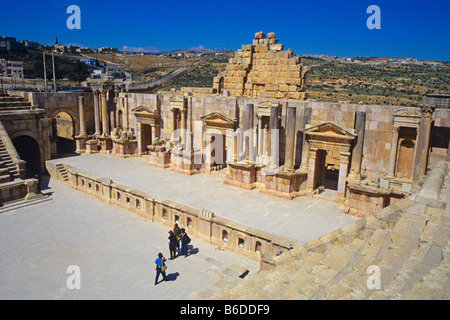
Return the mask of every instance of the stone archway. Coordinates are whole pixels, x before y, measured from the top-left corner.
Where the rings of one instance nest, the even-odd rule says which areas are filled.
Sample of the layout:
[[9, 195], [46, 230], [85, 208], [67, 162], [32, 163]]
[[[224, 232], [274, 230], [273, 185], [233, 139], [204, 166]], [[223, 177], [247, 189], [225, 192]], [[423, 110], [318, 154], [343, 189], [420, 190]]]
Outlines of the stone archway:
[[63, 113], [65, 113], [69, 115], [71, 118], [74, 124], [74, 136], [76, 136], [80, 134], [80, 126], [79, 117], [77, 113], [76, 113], [72, 110], [68, 108], [60, 108], [52, 112], [48, 118], [50, 119], [50, 123], [58, 114]]
[[75, 152], [76, 148], [75, 138], [77, 134], [77, 125], [76, 116], [70, 109], [65, 108], [59, 109], [53, 112], [50, 118], [51, 132], [50, 140], [51, 146], [51, 152], [53, 156], [60, 154], [66, 154]]
[[37, 174], [41, 174], [43, 172], [43, 168], [44, 156], [42, 148], [34, 135], [27, 132], [19, 132], [11, 136], [11, 140], [19, 156], [22, 160], [26, 161], [26, 166], [27, 178], [33, 177]]

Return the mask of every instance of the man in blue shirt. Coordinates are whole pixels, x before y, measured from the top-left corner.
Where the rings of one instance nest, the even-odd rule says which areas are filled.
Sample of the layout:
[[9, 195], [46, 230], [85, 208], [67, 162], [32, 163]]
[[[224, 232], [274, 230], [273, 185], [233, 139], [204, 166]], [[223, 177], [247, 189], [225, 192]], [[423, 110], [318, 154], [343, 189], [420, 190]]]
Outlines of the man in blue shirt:
[[166, 268], [165, 263], [166, 259], [163, 257], [162, 253], [158, 253], [158, 257], [155, 261], [156, 267], [156, 272], [155, 285], [157, 285], [159, 276], [161, 273], [164, 281], [168, 281], [165, 271], [167, 267]]

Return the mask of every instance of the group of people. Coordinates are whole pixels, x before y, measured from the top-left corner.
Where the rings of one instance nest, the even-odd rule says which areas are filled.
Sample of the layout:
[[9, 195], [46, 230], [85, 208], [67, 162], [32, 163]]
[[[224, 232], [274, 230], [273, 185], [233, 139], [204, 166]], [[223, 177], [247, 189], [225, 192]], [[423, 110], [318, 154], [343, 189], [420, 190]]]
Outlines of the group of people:
[[[169, 260], [173, 260], [178, 256], [184, 255], [185, 259], [188, 255], [188, 247], [187, 247], [191, 240], [184, 228], [179, 228], [177, 223], [175, 224], [173, 230], [170, 230], [168, 240], [170, 256]], [[167, 267], [165, 264], [166, 260], [162, 253], [158, 253], [158, 257], [155, 261], [156, 267], [156, 271], [155, 286], [158, 282], [158, 280], [160, 273], [163, 277], [163, 281], [167, 281], [167, 277], [165, 271]]]

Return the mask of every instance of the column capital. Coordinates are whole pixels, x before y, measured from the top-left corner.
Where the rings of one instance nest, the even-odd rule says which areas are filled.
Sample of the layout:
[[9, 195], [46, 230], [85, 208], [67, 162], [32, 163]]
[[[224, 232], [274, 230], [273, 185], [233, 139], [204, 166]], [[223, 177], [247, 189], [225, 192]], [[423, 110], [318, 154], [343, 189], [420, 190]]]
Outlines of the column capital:
[[421, 116], [424, 118], [431, 118], [433, 113], [436, 108], [437, 107], [431, 106], [420, 106]]
[[349, 163], [350, 156], [351, 154], [347, 152], [341, 152], [340, 155], [341, 156], [340, 159], [340, 163], [347, 164]]
[[399, 132], [400, 128], [400, 126], [394, 125], [393, 128], [393, 132]]

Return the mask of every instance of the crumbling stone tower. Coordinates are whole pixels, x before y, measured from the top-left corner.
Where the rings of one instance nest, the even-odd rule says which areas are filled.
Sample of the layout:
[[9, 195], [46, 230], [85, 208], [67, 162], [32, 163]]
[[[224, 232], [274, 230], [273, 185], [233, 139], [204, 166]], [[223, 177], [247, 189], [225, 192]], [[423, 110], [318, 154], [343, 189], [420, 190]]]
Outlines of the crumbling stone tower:
[[228, 90], [230, 95], [255, 97], [262, 98], [274, 98], [285, 99], [304, 100], [308, 97], [305, 88], [305, 83], [306, 75], [308, 71], [307, 67], [301, 65], [300, 57], [294, 57], [292, 49], [284, 50], [284, 45], [278, 43], [279, 40], [275, 38], [275, 33], [270, 33], [266, 36], [262, 31], [256, 33], [252, 45], [242, 45], [241, 51], [235, 53], [235, 57], [230, 60], [225, 71], [220, 73], [214, 78], [213, 89], [219, 93], [223, 90]]

